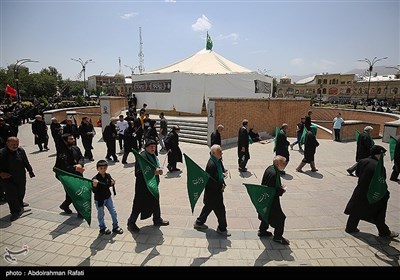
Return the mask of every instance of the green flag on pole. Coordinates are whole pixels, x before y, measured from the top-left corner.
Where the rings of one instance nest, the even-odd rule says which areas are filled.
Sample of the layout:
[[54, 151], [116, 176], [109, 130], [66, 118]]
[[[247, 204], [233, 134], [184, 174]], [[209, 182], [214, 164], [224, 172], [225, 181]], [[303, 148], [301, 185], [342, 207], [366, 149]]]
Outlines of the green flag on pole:
[[266, 223], [268, 224], [269, 216], [270, 211], [272, 202], [276, 192], [275, 188], [269, 187], [263, 185], [247, 184], [245, 183], [246, 188], [252, 202], [255, 207], [257, 212]]
[[92, 180], [91, 180], [69, 173], [57, 168], [52, 169], [56, 174], [56, 178], [61, 182], [65, 190], [71, 198], [74, 205], [77, 210], [87, 222], [90, 226], [91, 222], [91, 204]]
[[358, 140], [360, 133], [358, 130], [355, 130], [355, 139], [357, 143], [358, 141]]
[[367, 194], [368, 202], [371, 204], [375, 203], [379, 201], [386, 195], [387, 189], [387, 185], [385, 175], [385, 170], [383, 160], [383, 156], [381, 156], [376, 167], [375, 171], [370, 183]]
[[275, 132], [274, 147], [274, 151], [276, 151], [277, 141], [280, 130], [277, 126]]
[[312, 125], [310, 126], [311, 132], [312, 132], [315, 137], [317, 133], [317, 129], [318, 129], [316, 125]]
[[104, 96], [104, 92], [102, 90], [99, 95], [100, 96]]
[[391, 161], [395, 160], [394, 159], [394, 155], [395, 149], [397, 143], [397, 139], [392, 136], [390, 136], [390, 145], [389, 143], [390, 157]]
[[184, 153], [185, 162], [187, 169], [187, 186], [188, 192], [192, 213], [194, 212], [194, 208], [209, 179], [212, 179], [208, 173], [204, 171], [191, 159]]
[[151, 194], [158, 200], [159, 198], [159, 194], [158, 183], [159, 183], [155, 174], [156, 167], [150, 162], [142, 156], [136, 151], [132, 150], [135, 156], [135, 158], [138, 163], [143, 174], [146, 185]]
[[209, 35], [207, 31], [207, 39], [206, 46], [206, 50], [210, 50], [211, 52], [213, 45], [213, 43], [210, 36]]
[[305, 128], [304, 126], [302, 135], [300, 139], [300, 143], [301, 145], [305, 144], [306, 138], [308, 131], [306, 127]]

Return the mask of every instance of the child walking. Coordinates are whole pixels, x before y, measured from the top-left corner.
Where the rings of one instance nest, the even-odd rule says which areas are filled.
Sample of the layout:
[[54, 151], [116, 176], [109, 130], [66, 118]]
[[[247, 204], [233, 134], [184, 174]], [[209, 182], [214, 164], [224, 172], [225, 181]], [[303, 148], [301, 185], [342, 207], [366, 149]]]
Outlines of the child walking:
[[107, 161], [103, 160], [99, 160], [96, 165], [98, 173], [93, 179], [93, 187], [92, 189], [94, 194], [95, 204], [98, 212], [97, 216], [99, 224], [100, 230], [100, 234], [111, 234], [111, 232], [106, 226], [104, 220], [104, 207], [107, 207], [112, 219], [113, 227], [112, 232], [118, 234], [123, 234], [123, 229], [118, 226], [117, 215], [112, 199], [110, 189], [108, 188], [113, 187], [114, 196], [116, 194], [114, 186], [115, 185], [115, 181], [108, 172], [106, 173], [108, 166]]

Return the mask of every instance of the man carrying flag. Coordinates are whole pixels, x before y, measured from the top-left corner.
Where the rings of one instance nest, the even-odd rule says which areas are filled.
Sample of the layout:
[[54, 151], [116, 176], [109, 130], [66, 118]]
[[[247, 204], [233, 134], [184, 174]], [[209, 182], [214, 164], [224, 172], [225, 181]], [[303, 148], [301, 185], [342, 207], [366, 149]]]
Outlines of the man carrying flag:
[[[261, 204], [265, 203], [263, 212], [259, 211], [258, 217], [261, 222], [259, 227], [258, 236], [261, 237], [270, 236], [273, 234], [267, 230], [270, 224], [274, 229], [274, 234], [273, 241], [285, 245], [290, 245], [290, 241], [283, 237], [285, 221], [286, 217], [281, 207], [280, 198], [286, 190], [281, 183], [280, 174], [285, 168], [286, 164], [286, 160], [285, 157], [279, 155], [274, 157], [273, 162], [265, 171], [262, 180], [262, 186], [255, 186], [258, 187], [274, 188], [272, 189], [276, 191], [268, 194], [268, 189], [264, 196], [261, 197], [256, 201]], [[254, 192], [248, 189], [252, 186], [246, 186], [250, 195]], [[267, 199], [268, 196], [271, 199]]]
[[206, 167], [206, 171], [211, 177], [208, 181], [205, 187], [204, 196], [203, 200], [204, 204], [203, 208], [199, 216], [196, 220], [194, 224], [194, 229], [207, 229], [208, 227], [205, 223], [209, 214], [213, 211], [217, 217], [218, 222], [217, 233], [227, 237], [232, 235], [227, 231], [226, 211], [223, 200], [223, 192], [226, 186], [224, 180], [224, 176], [222, 166], [220, 160], [223, 154], [221, 146], [217, 145], [213, 145], [210, 150], [210, 159], [209, 159]]
[[148, 219], [153, 214], [153, 222], [154, 226], [165, 226], [169, 225], [169, 221], [162, 219], [160, 207], [158, 186], [160, 181], [159, 176], [163, 174], [163, 171], [160, 167], [158, 159], [155, 155], [156, 147], [157, 143], [153, 140], [148, 140], [145, 145], [145, 150], [139, 154], [133, 149], [136, 158], [135, 167], [135, 174], [136, 178], [135, 187], [135, 194], [131, 213], [127, 225], [129, 231], [135, 232], [139, 232], [140, 228], [135, 224], [140, 214], [140, 220]]
[[373, 129], [371, 126], [366, 126], [363, 133], [359, 134], [357, 141], [356, 159], [356, 163], [352, 166], [346, 170], [349, 174], [351, 176], [353, 176], [353, 172], [356, 170], [358, 162], [362, 159], [367, 158], [370, 156], [370, 150], [371, 148], [374, 144], [374, 142], [370, 135]]
[[387, 206], [390, 195], [389, 191], [387, 190], [386, 177], [386, 171], [383, 164], [383, 160], [386, 150], [383, 146], [375, 145], [370, 150], [370, 156], [359, 161], [357, 165], [356, 174], [359, 177], [357, 185], [345, 209], [344, 213], [349, 215], [347, 222], [345, 231], [350, 234], [358, 233], [360, 231], [357, 227], [360, 220], [363, 220], [375, 224], [378, 230], [379, 236], [391, 238], [398, 237], [398, 233], [390, 230], [385, 221]]
[[[80, 150], [78, 146], [75, 145], [75, 139], [73, 135], [68, 133], [62, 135], [63, 144], [61, 144], [60, 151], [57, 151], [57, 156], [56, 160], [55, 167], [56, 168], [80, 177], [83, 177], [84, 167], [84, 159]], [[66, 213], [71, 215], [72, 211], [69, 207], [70, 204], [74, 202], [75, 209], [77, 206], [69, 194], [67, 190], [65, 190], [66, 196], [65, 200], [59, 207]], [[82, 218], [82, 215], [78, 210], [78, 217]], [[56, 178], [60, 180], [57, 173], [56, 171]], [[91, 191], [91, 184], [90, 186], [90, 193]]]

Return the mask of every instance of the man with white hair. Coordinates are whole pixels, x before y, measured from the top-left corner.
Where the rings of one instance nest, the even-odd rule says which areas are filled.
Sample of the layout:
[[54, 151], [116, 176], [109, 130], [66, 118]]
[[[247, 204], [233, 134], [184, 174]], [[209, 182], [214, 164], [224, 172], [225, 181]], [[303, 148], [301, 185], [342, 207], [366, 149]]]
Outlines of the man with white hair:
[[357, 141], [356, 162], [353, 166], [347, 169], [347, 173], [348, 172], [350, 176], [353, 176], [353, 172], [356, 170], [358, 162], [362, 159], [366, 158], [370, 156], [370, 150], [374, 143], [370, 135], [370, 134], [373, 129], [371, 126], [367, 126], [364, 128], [364, 132], [360, 134]]
[[208, 181], [204, 193], [204, 206], [199, 216], [196, 220], [194, 224], [194, 228], [199, 230], [203, 230], [209, 228], [205, 223], [209, 214], [213, 211], [217, 217], [218, 223], [217, 232], [222, 235], [227, 237], [231, 235], [227, 230], [226, 212], [225, 207], [223, 201], [223, 192], [226, 185], [224, 181], [223, 169], [220, 160], [223, 153], [220, 145], [213, 145], [210, 150], [210, 159], [209, 159], [206, 167], [206, 171], [211, 177]]

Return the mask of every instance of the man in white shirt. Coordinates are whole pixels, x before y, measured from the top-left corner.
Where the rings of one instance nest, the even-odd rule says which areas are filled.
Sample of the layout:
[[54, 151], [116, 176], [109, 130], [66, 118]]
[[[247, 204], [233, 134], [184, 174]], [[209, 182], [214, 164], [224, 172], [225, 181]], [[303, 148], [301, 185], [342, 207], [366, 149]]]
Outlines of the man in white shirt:
[[121, 153], [123, 150], [123, 146], [124, 132], [126, 128], [128, 128], [129, 125], [127, 121], [125, 120], [123, 115], [119, 115], [119, 120], [117, 121], [116, 128], [117, 129], [119, 144]]
[[344, 123], [344, 121], [342, 117], [340, 111], [337, 116], [333, 119], [333, 127], [335, 135], [335, 137], [334, 141], [336, 141], [341, 142], [340, 135], [341, 128]]

